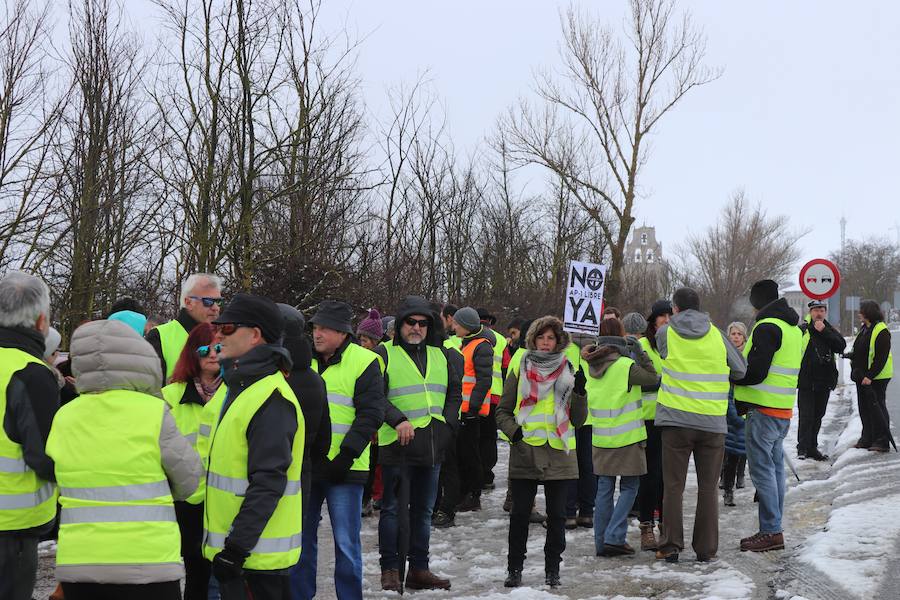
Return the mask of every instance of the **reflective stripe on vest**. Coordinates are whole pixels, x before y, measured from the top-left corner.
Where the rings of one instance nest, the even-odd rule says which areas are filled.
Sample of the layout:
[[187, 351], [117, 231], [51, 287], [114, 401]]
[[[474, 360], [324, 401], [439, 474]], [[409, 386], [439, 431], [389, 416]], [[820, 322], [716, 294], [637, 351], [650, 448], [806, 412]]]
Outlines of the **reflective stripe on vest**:
[[[657, 401], [657, 391], [647, 392], [642, 390], [642, 401], [644, 409], [644, 418], [646, 421], [655, 420]], [[658, 376], [662, 376], [662, 360], [657, 350], [652, 347], [647, 337], [641, 337], [638, 342], [642, 348], [649, 356], [653, 364]]]
[[[469, 410], [470, 399], [477, 379], [473, 359], [476, 348], [483, 343], [490, 344], [488, 340], [484, 338], [476, 338], [463, 347], [462, 352], [464, 359], [464, 375], [462, 379], [462, 395], [461, 414], [467, 413]], [[489, 399], [486, 395], [479, 409], [478, 414], [482, 416], [488, 415], [490, 411], [490, 403]]]
[[[342, 441], [354, 422], [356, 414], [353, 397], [357, 380], [373, 362], [378, 362], [380, 368], [379, 355], [351, 342], [344, 349], [337, 364], [328, 365], [320, 374], [326, 385], [327, 396], [331, 421], [331, 442], [327, 457], [332, 460], [338, 454]], [[353, 461], [351, 469], [357, 471], [369, 471], [370, 445], [367, 444], [361, 455]], [[317, 358], [312, 362], [314, 370], [319, 371]]]
[[180, 563], [180, 536], [167, 476], [163, 468], [159, 437], [166, 405], [162, 399], [135, 391], [111, 390], [106, 392], [83, 394], [62, 407], [56, 415], [47, 442], [47, 454], [55, 461], [55, 471], [60, 490], [61, 519], [56, 561], [58, 565], [127, 565], [138, 570], [143, 565]]
[[300, 480], [305, 434], [303, 415], [296, 397], [282, 373], [278, 372], [254, 383], [242, 391], [230, 404], [213, 429], [210, 445], [204, 516], [204, 538], [203, 555], [211, 561], [220, 550], [240, 510], [248, 487], [248, 460], [247, 429], [254, 416], [276, 389], [294, 408], [298, 426], [291, 449], [292, 459], [287, 471], [287, 485], [257, 542], [244, 564], [245, 568], [253, 570], [275, 570], [289, 568], [298, 562], [300, 553], [302, 497]]
[[[410, 424], [416, 429], [427, 427], [433, 418], [444, 422], [443, 411], [449, 379], [449, 370], [446, 357], [439, 348], [432, 346], [425, 346], [426, 362], [426, 375], [422, 375], [418, 367], [413, 361], [407, 351], [392, 343], [385, 346], [388, 357], [386, 371], [388, 386], [387, 396], [389, 401], [406, 416]], [[385, 422], [378, 430], [378, 446], [386, 446], [394, 443], [398, 438], [396, 430]]]
[[696, 414], [712, 416], [723, 416], [727, 413], [730, 368], [727, 363], [727, 350], [721, 332], [711, 324], [705, 335], [699, 338], [684, 338], [670, 325], [666, 330], [667, 357], [661, 359], [661, 383], [657, 398], [658, 404], [677, 410]]
[[[867, 367], [871, 368], [874, 360], [876, 339], [881, 331], [888, 330], [884, 322], [879, 322], [874, 325], [870, 339]], [[891, 378], [893, 373], [893, 366], [892, 351], [889, 349], [888, 357], [884, 367], [874, 378], [875, 380]]]
[[184, 328], [178, 320], [172, 320], [156, 327], [159, 334], [162, 353], [166, 365], [165, 382], [168, 383], [174, 371], [175, 366], [187, 341], [189, 333]]
[[505, 338], [498, 332], [491, 330], [495, 337], [495, 343], [493, 347], [494, 356], [493, 359], [492, 385], [491, 384], [490, 394], [498, 397], [502, 395], [503, 391], [503, 384], [502, 363], [504, 352], [508, 344]]
[[761, 383], [749, 386], [736, 385], [734, 391], [734, 399], [760, 406], [778, 409], [792, 409], [795, 401], [801, 362], [802, 332], [798, 327], [790, 325], [779, 319], [766, 318], [756, 322], [744, 348], [744, 357], [748, 356], [752, 346], [754, 332], [761, 324], [773, 324], [781, 330], [781, 345], [774, 355], [766, 377]]
[[620, 448], [637, 443], [647, 438], [644, 422], [640, 386], [628, 386], [630, 369], [634, 362], [631, 358], [621, 356], [610, 365], [599, 379], [587, 374], [586, 386], [589, 413], [588, 420], [592, 427], [592, 446], [600, 448]]
[[[538, 400], [521, 424], [524, 442], [532, 446], [542, 446], [548, 443], [552, 449], [563, 451], [576, 449], [576, 439], [574, 433], [574, 426], [570, 423], [568, 429], [561, 434], [557, 429], [555, 413], [555, 395], [552, 386], [547, 397]], [[520, 382], [522, 377], [521, 370], [522, 364], [527, 361], [527, 352], [523, 352], [516, 364], [510, 363], [511, 371]], [[523, 398], [520, 385], [517, 390], [517, 397], [513, 415], [518, 419]]]
[[22, 446], [8, 437], [3, 426], [7, 409], [7, 391], [14, 374], [32, 364], [46, 366], [41, 360], [20, 350], [11, 348], [0, 348], [0, 531], [12, 531], [31, 528], [46, 524], [54, 519], [56, 512], [56, 485], [43, 480], [26, 464]]

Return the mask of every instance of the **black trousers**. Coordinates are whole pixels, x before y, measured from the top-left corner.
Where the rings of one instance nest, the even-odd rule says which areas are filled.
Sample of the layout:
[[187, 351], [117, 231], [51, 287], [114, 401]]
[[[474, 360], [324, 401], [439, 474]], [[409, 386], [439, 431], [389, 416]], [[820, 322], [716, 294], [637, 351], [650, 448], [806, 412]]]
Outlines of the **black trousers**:
[[662, 521], [663, 482], [662, 471], [662, 453], [661, 430], [655, 426], [653, 421], [645, 421], [647, 436], [645, 452], [647, 464], [647, 473], [641, 476], [637, 499], [641, 522], [654, 523], [654, 511], [659, 510], [659, 521]]
[[459, 430], [457, 442], [457, 460], [459, 471], [459, 489], [460, 497], [464, 498], [469, 493], [480, 496], [483, 484], [483, 470], [480, 449], [480, 418], [461, 420]]
[[[496, 464], [498, 459], [497, 442], [497, 430], [496, 413], [497, 405], [492, 404], [488, 415], [479, 418], [479, 448], [482, 466], [482, 485], [493, 483], [494, 479], [493, 469]], [[486, 397], [485, 402], [489, 401]]]
[[179, 581], [164, 582], [135, 585], [84, 583], [62, 583], [63, 592], [66, 600], [181, 600], [181, 590]]
[[576, 429], [576, 451], [579, 473], [579, 479], [570, 481], [566, 510], [566, 517], [571, 518], [576, 518], [576, 516], [593, 517], [594, 505], [597, 492], [597, 477], [593, 471], [592, 448], [592, 428], [589, 424]]
[[815, 452], [819, 449], [817, 439], [821, 426], [822, 419], [826, 411], [831, 390], [827, 389], [798, 389], [798, 413], [799, 417], [798, 428], [798, 438], [797, 449], [799, 454], [806, 454]]
[[890, 379], [873, 380], [870, 386], [864, 386], [857, 384], [858, 407], [863, 427], [860, 443], [867, 446], [874, 446], [889, 447], [889, 414], [886, 407], [886, 389]]
[[726, 451], [724, 457], [723, 463], [722, 478], [723, 489], [727, 491], [733, 491], [737, 475], [740, 473], [742, 477], [746, 463], [746, 456], [732, 453]]
[[28, 535], [7, 534], [0, 536], [0, 600], [31, 600], [35, 583], [38, 563], [37, 548], [39, 540], [38, 535]]
[[438, 496], [436, 500], [435, 510], [444, 512], [450, 515], [455, 515], [456, 511], [456, 507], [460, 500], [460, 486], [459, 467], [457, 454], [458, 432], [455, 440], [446, 446], [444, 457], [439, 476]]
[[373, 493], [373, 489], [376, 477], [376, 469], [378, 465], [378, 445], [375, 440], [370, 444], [369, 467], [367, 479], [364, 485], [362, 504], [365, 505], [372, 499]]
[[185, 583], [184, 596], [185, 600], [206, 600], [208, 596], [208, 584], [211, 572], [211, 563], [202, 556], [203, 528], [203, 513], [204, 507], [202, 503], [196, 505], [179, 501], [174, 503], [177, 521], [181, 535], [181, 554], [184, 560], [185, 574]]
[[524, 564], [529, 530], [529, 519], [539, 483], [543, 484], [546, 498], [547, 528], [544, 549], [545, 571], [549, 573], [558, 573], [562, 554], [566, 548], [565, 527], [565, 512], [567, 495], [571, 480], [561, 480], [540, 482], [536, 480], [513, 479], [509, 481], [512, 501], [512, 507], [510, 513], [508, 565], [509, 570], [522, 569]]

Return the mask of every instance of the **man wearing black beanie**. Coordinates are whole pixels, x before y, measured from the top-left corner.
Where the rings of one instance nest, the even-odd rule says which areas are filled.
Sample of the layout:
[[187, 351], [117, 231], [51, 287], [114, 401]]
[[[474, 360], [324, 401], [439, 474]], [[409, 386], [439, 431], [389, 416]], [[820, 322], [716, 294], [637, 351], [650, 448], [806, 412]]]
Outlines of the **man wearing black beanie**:
[[744, 349], [747, 360], [747, 373], [742, 379], [733, 380], [735, 401], [739, 414], [746, 414], [746, 449], [751, 478], [757, 490], [759, 499], [759, 533], [741, 540], [740, 549], [744, 551], [762, 552], [784, 548], [782, 522], [785, 488], [783, 441], [789, 429], [796, 392], [801, 360], [801, 331], [797, 326], [800, 317], [783, 298], [779, 299], [777, 282], [764, 279], [753, 284], [749, 299], [756, 312], [756, 323]]

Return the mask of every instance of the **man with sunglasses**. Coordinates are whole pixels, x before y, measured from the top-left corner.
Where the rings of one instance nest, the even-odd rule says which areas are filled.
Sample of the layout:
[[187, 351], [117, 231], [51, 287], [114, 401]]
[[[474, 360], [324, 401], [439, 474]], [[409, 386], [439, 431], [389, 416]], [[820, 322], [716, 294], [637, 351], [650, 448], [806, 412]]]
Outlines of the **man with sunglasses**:
[[362, 571], [361, 520], [362, 497], [370, 466], [369, 441], [383, 422], [385, 406], [384, 384], [378, 355], [354, 343], [352, 322], [353, 309], [343, 301], [322, 301], [310, 321], [313, 326], [313, 367], [325, 381], [331, 422], [331, 443], [326, 458], [314, 457], [311, 494], [306, 502], [303, 532], [303, 551], [299, 565], [292, 575], [292, 598], [307, 600], [316, 596], [317, 534], [323, 502], [327, 502], [335, 546], [334, 589], [338, 600], [361, 600], [363, 584]]
[[[208, 443], [208, 467], [204, 520], [205, 532], [203, 554], [212, 564], [212, 571], [219, 583], [223, 598], [250, 596], [257, 600], [280, 600], [288, 593], [290, 568], [299, 560], [301, 545], [302, 506], [301, 477], [305, 432], [304, 420], [297, 398], [284, 376], [291, 368], [290, 354], [282, 345], [284, 319], [278, 307], [268, 298], [238, 293], [222, 315], [214, 320], [220, 339], [218, 352], [227, 391]], [[228, 596], [232, 589], [240, 596]]]
[[173, 373], [176, 364], [191, 330], [199, 323], [210, 323], [219, 316], [223, 301], [221, 293], [221, 281], [218, 276], [206, 273], [196, 273], [189, 276], [182, 286], [180, 298], [181, 308], [176, 318], [150, 330], [145, 337], [160, 358], [163, 376], [162, 386], [167, 384]]
[[[409, 296], [401, 304], [396, 314], [397, 334], [392, 341], [375, 349], [385, 363], [385, 388], [388, 401], [385, 420], [378, 433], [379, 463], [382, 467], [384, 490], [379, 526], [379, 548], [381, 555], [381, 589], [400, 591], [401, 556], [398, 551], [398, 516], [399, 502], [407, 503], [409, 518], [409, 568], [405, 586], [410, 589], [450, 589], [450, 582], [429, 571], [429, 547], [432, 511], [437, 494], [439, 474], [447, 446], [453, 443], [461, 401], [461, 373], [451, 353], [459, 356], [455, 349], [443, 348], [430, 305], [423, 297]], [[408, 496], [402, 499], [399, 490], [401, 484], [409, 490]]]

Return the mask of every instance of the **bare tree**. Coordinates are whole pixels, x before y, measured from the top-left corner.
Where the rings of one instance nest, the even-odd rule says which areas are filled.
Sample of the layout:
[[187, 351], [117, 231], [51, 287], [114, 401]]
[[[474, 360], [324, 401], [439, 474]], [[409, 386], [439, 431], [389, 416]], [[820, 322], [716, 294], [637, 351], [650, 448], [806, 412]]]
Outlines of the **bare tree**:
[[630, 0], [630, 23], [624, 37], [570, 8], [562, 18], [564, 44], [561, 52], [563, 65], [559, 73], [545, 73], [537, 78], [537, 94], [543, 106], [536, 109], [524, 100], [508, 111], [502, 123], [513, 157], [521, 163], [539, 164], [555, 173], [602, 230], [610, 254], [610, 267], [606, 292], [610, 302], [618, 302], [625, 247], [634, 218], [635, 202], [640, 190], [641, 172], [649, 157], [646, 138], [657, 130], [661, 121], [691, 90], [717, 78], [719, 73], [704, 66], [705, 39], [688, 14], [674, 15], [675, 0]]
[[769, 216], [759, 204], [751, 205], [743, 191], [737, 191], [722, 210], [718, 221], [701, 234], [689, 236], [681, 254], [685, 254], [688, 263], [685, 267], [686, 283], [697, 287], [703, 298], [703, 306], [715, 323], [723, 327], [740, 312], [738, 301], [748, 295], [751, 284], [760, 279], [784, 280], [791, 272], [800, 256], [798, 242], [808, 231], [791, 232], [787, 216]]
[[900, 252], [896, 244], [886, 239], [875, 238], [866, 240], [852, 240], [847, 242], [844, 252], [832, 252], [831, 258], [839, 267], [841, 274], [841, 287], [845, 295], [854, 295], [874, 300], [880, 303], [886, 301], [893, 304], [894, 294], [900, 281]]

